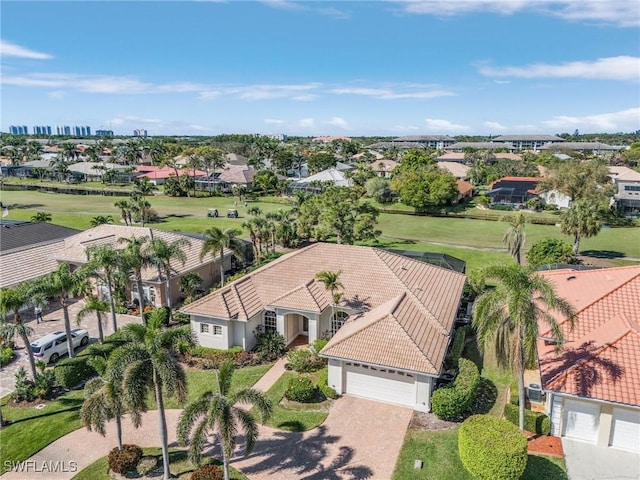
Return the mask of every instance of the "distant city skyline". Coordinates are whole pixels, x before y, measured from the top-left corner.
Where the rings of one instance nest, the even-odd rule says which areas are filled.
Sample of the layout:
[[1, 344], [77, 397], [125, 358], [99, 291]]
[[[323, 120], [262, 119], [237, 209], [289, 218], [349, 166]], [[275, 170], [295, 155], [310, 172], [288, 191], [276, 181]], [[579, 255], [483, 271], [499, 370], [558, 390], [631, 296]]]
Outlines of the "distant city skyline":
[[195, 135], [215, 135], [225, 133], [268, 133], [304, 136], [484, 135], [631, 132], [640, 129], [640, 3], [635, 0], [508, 0], [336, 2], [274, 0], [238, 2], [212, 1], [187, 2], [30, 2], [2, 2], [0, 50], [2, 101], [1, 131], [9, 132], [10, 126], [91, 125], [93, 130], [113, 130], [116, 135]]

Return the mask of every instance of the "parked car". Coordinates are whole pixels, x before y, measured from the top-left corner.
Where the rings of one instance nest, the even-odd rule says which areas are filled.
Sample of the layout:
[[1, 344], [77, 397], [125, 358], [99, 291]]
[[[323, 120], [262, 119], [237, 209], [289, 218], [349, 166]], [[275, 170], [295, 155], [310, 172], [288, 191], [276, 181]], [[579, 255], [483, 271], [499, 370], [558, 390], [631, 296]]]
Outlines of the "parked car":
[[[46, 364], [52, 363], [56, 363], [61, 356], [68, 354], [67, 339], [65, 332], [55, 332], [46, 335], [30, 344], [36, 361], [42, 361]], [[71, 329], [73, 347], [76, 348], [87, 345], [89, 341], [89, 335], [87, 330], [81, 329]]]

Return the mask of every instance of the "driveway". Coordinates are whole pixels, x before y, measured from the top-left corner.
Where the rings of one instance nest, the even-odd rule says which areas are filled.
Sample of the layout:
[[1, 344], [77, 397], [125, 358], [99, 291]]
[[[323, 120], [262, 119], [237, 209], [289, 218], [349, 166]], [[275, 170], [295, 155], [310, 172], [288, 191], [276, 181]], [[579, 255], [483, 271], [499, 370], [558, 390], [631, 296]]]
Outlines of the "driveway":
[[[34, 330], [29, 340], [33, 341], [47, 334], [64, 330], [63, 310], [54, 307], [43, 310], [44, 321], [38, 324], [35, 320], [32, 309], [21, 313], [22, 320]], [[15, 358], [10, 364], [1, 369], [0, 398], [12, 392], [15, 387], [15, 373], [23, 366], [29, 373], [29, 364], [21, 338], [15, 338], [15, 343], [17, 348], [14, 352]], [[88, 330], [92, 342], [96, 342], [98, 337], [97, 319], [95, 314], [89, 315], [77, 326], [76, 321], [76, 315], [85, 306], [84, 301], [79, 300], [72, 303], [69, 307], [69, 311], [72, 328], [82, 328]], [[129, 315], [117, 315], [118, 327], [131, 323], [140, 322], [140, 318]], [[104, 317], [103, 329], [105, 336], [113, 333], [109, 314]]]
[[562, 437], [562, 441], [568, 475], [570, 480], [640, 480], [640, 455], [612, 448], [598, 446]]
[[344, 395], [335, 403], [323, 425], [309, 432], [285, 432], [261, 427], [260, 437], [251, 455], [247, 457], [236, 457], [231, 463], [252, 479], [300, 479], [313, 480], [350, 479], [390, 479], [392, 475], [413, 411], [405, 407], [395, 406]]

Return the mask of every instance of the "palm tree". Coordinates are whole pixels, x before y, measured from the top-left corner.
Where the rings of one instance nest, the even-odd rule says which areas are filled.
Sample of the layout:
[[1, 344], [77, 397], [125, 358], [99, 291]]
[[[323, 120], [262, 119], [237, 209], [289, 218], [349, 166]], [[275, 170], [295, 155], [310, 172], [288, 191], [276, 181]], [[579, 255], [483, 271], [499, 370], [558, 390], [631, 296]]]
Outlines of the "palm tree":
[[91, 314], [95, 313], [97, 317], [98, 333], [100, 344], [104, 343], [103, 321], [102, 314], [110, 311], [110, 307], [108, 303], [94, 295], [89, 295], [85, 301], [85, 306], [77, 314], [76, 319], [78, 324], [85, 318]]
[[340, 277], [342, 270], [337, 271], [339, 272], [327, 271], [322, 271], [317, 273], [315, 277], [317, 280], [324, 284], [326, 290], [330, 292], [332, 299], [331, 310], [332, 308], [332, 321], [335, 320], [335, 306], [342, 300], [343, 293], [338, 290], [345, 288], [340, 281]]
[[232, 228], [223, 230], [217, 227], [212, 227], [204, 231], [204, 242], [200, 254], [200, 261], [209, 253], [215, 259], [218, 253], [220, 254], [220, 286], [224, 287], [224, 254], [225, 248], [229, 249], [234, 255], [239, 256], [242, 250], [242, 246], [237, 236], [242, 232]]
[[[4, 335], [11, 337], [17, 334], [21, 337], [25, 347], [29, 361], [31, 371], [34, 381], [38, 375], [37, 374], [36, 364], [29, 337], [34, 332], [29, 326], [23, 323], [21, 316], [21, 310], [32, 303], [32, 294], [31, 289], [28, 283], [23, 283], [11, 288], [6, 288], [0, 289], [0, 314], [3, 319], [2, 331]], [[9, 323], [5, 321], [6, 315], [11, 312], [13, 313], [13, 323]]]
[[108, 299], [112, 323], [112, 327], [114, 334], [117, 330], [117, 323], [114, 293], [114, 285], [116, 282], [116, 276], [121, 273], [119, 269], [122, 262], [122, 257], [121, 253], [110, 245], [106, 244], [87, 248], [87, 257], [89, 261], [85, 267], [88, 275], [95, 277], [106, 283], [108, 290]]
[[258, 436], [258, 428], [256, 420], [250, 412], [237, 406], [238, 403], [245, 404], [252, 404], [260, 413], [263, 422], [267, 420], [271, 415], [273, 407], [268, 397], [263, 393], [254, 389], [246, 388], [234, 393], [231, 392], [232, 379], [235, 367], [232, 361], [226, 360], [221, 364], [219, 369], [216, 373], [218, 388], [217, 392], [211, 390], [204, 393], [197, 399], [187, 405], [180, 416], [177, 429], [179, 441], [183, 444], [189, 444], [189, 458], [195, 465], [199, 464], [202, 452], [206, 444], [207, 436], [217, 430], [221, 439], [224, 471], [224, 480], [229, 480], [229, 461], [237, 444], [235, 436], [239, 426], [245, 433], [246, 438], [245, 449], [245, 455], [251, 453]]
[[524, 369], [535, 364], [537, 352], [536, 346], [539, 335], [539, 320], [543, 320], [550, 328], [552, 336], [558, 345], [562, 345], [564, 339], [560, 325], [551, 312], [556, 312], [566, 319], [570, 328], [574, 325], [575, 311], [567, 301], [558, 297], [552, 284], [546, 279], [537, 275], [531, 270], [516, 264], [487, 266], [480, 272], [483, 279], [497, 282], [497, 288], [483, 292], [475, 303], [473, 315], [473, 324], [477, 331], [478, 342], [483, 350], [493, 345], [499, 366], [509, 367], [517, 373], [519, 400], [519, 429], [524, 430], [525, 391], [524, 386]]
[[121, 216], [126, 226], [132, 225], [132, 216], [131, 212], [132, 208], [132, 202], [127, 199], [122, 199], [115, 202], [114, 206], [121, 210]]
[[[107, 362], [104, 358], [97, 356], [89, 360], [90, 365], [96, 370], [99, 376], [88, 381], [84, 389], [85, 399], [80, 411], [80, 416], [84, 426], [90, 431], [93, 429], [103, 436], [106, 435], [106, 422], [115, 418], [118, 449], [122, 451], [122, 417], [127, 410], [122, 388], [122, 379], [115, 375], [109, 367]], [[141, 425], [141, 417], [140, 412], [131, 409], [130, 416], [136, 429]]]
[[120, 253], [123, 255], [122, 260], [122, 269], [132, 271], [137, 286], [138, 296], [138, 301], [140, 309], [140, 317], [144, 320], [144, 312], [145, 302], [142, 278], [142, 270], [151, 264], [146, 247], [149, 241], [149, 236], [132, 237], [128, 238], [121, 237], [118, 241], [119, 244], [126, 244], [125, 248]]
[[151, 238], [150, 242], [145, 249], [145, 255], [148, 256], [150, 264], [155, 266], [158, 270], [160, 280], [165, 282], [165, 303], [169, 310], [169, 318], [172, 319], [172, 313], [171, 308], [172, 304], [171, 295], [171, 278], [173, 270], [171, 263], [174, 259], [180, 262], [184, 265], [187, 258], [183, 248], [192, 245], [188, 239], [182, 237], [170, 243], [161, 238]]
[[248, 221], [243, 223], [242, 227], [247, 230], [248, 230], [249, 234], [250, 241], [252, 245], [254, 259], [256, 263], [259, 263], [261, 259], [261, 253], [258, 249], [257, 244], [257, 239], [256, 226], [253, 218]]
[[[197, 294], [200, 289], [202, 282], [202, 277], [198, 274], [194, 272], [189, 272], [181, 277], [179, 281], [179, 289], [182, 294], [188, 299], [193, 300]], [[185, 304], [187, 301], [185, 299]]]
[[105, 216], [103, 215], [99, 215], [93, 217], [90, 222], [91, 227], [94, 227], [105, 224], [113, 224], [113, 217], [110, 215]]
[[573, 254], [578, 256], [581, 239], [591, 237], [597, 235], [603, 225], [604, 209], [601, 205], [596, 202], [580, 201], [573, 202], [569, 209], [562, 214], [561, 231], [564, 234], [573, 236]]
[[52, 218], [52, 215], [46, 212], [40, 211], [36, 212], [31, 218], [31, 222], [51, 222]]
[[149, 394], [153, 392], [159, 417], [160, 432], [165, 480], [170, 478], [167, 428], [164, 404], [164, 396], [175, 396], [180, 403], [184, 403], [187, 395], [187, 386], [185, 372], [177, 357], [177, 344], [191, 340], [190, 326], [163, 330], [161, 310], [156, 309], [151, 314], [147, 325], [129, 324], [122, 329], [123, 338], [129, 342], [115, 350], [110, 355], [109, 364], [115, 374], [121, 376], [124, 397], [129, 408], [136, 412], [146, 411]]
[[509, 252], [517, 261], [518, 265], [522, 265], [522, 251], [524, 247], [526, 239], [526, 234], [524, 230], [526, 222], [526, 216], [521, 212], [509, 221], [510, 226], [503, 236], [503, 241]]
[[52, 272], [39, 280], [33, 290], [42, 295], [57, 297], [63, 310], [64, 323], [67, 342], [68, 353], [70, 358], [76, 357], [72, 341], [69, 308], [69, 301], [72, 296], [83, 296], [88, 294], [90, 290], [90, 286], [87, 280], [87, 272], [83, 269], [78, 269], [73, 272], [67, 263], [62, 263]]

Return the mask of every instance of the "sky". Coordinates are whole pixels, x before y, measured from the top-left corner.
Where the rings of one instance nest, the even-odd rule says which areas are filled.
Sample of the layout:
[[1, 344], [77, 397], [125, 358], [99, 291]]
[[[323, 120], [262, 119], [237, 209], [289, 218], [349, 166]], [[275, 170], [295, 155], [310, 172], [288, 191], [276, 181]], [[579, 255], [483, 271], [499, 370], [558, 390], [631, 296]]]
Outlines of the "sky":
[[334, 135], [339, 136], [478, 135], [631, 132], [640, 129], [640, 3], [636, 0], [526, 0], [304, 1], [275, 0], [263, 1], [17, 1], [3, 0], [0, 9], [0, 128], [6, 132], [10, 125], [37, 125], [79, 125], [113, 130], [116, 134], [131, 135], [134, 129], [146, 129], [150, 135], [215, 135], [225, 133], [281, 133], [298, 136]]

